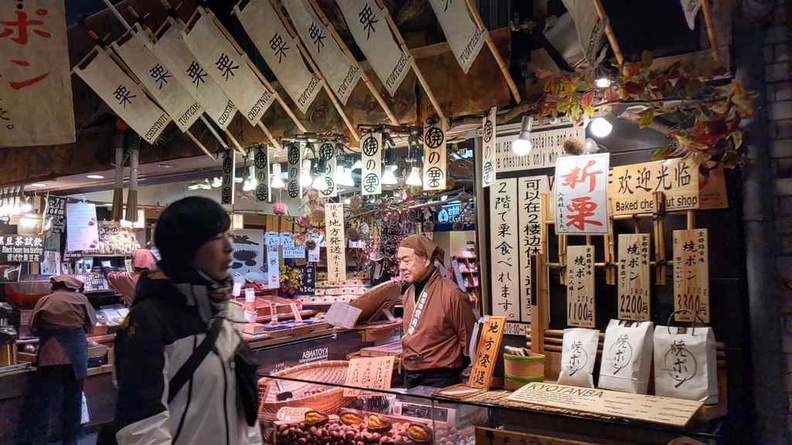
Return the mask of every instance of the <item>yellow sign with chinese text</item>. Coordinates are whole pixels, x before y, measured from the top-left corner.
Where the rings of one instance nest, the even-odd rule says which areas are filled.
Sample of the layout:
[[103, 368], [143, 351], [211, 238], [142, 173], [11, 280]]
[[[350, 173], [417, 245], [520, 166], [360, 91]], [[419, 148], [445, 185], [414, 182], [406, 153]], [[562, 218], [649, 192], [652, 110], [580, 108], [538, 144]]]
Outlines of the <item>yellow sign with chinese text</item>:
[[653, 192], [664, 192], [667, 211], [674, 211], [698, 209], [700, 204], [699, 197], [699, 175], [698, 164], [689, 158], [677, 158], [668, 160], [619, 166], [611, 168], [608, 195], [612, 202], [612, 215], [628, 215], [655, 212]]
[[472, 369], [469, 380], [469, 386], [480, 389], [489, 390], [492, 382], [493, 373], [500, 354], [500, 347], [504, 333], [506, 322], [506, 317], [498, 316], [489, 316], [483, 325], [476, 350]]

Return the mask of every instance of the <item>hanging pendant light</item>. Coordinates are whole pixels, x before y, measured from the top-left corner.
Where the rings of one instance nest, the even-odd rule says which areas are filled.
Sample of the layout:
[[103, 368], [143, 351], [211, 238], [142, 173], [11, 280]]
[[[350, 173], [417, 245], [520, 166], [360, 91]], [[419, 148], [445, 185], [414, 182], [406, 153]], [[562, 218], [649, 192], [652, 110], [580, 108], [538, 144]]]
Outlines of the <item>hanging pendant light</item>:
[[384, 172], [381, 181], [382, 185], [394, 185], [398, 184], [398, 180], [395, 174], [397, 167], [396, 165], [386, 165], [384, 168]]
[[282, 172], [281, 171], [281, 165], [278, 163], [274, 163], [272, 166], [272, 173], [271, 188], [276, 189], [284, 189], [285, 185], [281, 176]]
[[420, 169], [419, 167], [413, 166], [410, 173], [407, 178], [405, 182], [407, 185], [414, 186], [421, 186], [422, 184]]

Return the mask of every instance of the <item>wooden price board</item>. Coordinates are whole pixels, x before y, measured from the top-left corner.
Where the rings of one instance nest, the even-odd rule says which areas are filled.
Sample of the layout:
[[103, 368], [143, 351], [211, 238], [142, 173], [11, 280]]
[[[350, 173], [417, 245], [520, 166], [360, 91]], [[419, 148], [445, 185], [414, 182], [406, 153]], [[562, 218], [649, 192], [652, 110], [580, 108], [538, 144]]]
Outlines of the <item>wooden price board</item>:
[[472, 369], [469, 379], [469, 386], [480, 389], [489, 390], [492, 380], [494, 370], [500, 354], [500, 347], [504, 333], [506, 322], [506, 317], [498, 316], [489, 316], [483, 325], [477, 346]]
[[567, 325], [572, 326], [595, 328], [595, 302], [594, 263], [594, 246], [567, 246]]
[[532, 382], [519, 389], [508, 397], [510, 401], [590, 413], [636, 420], [679, 427], [685, 427], [704, 403], [698, 401], [627, 393], [589, 388], [582, 388], [548, 383]]
[[[686, 309], [695, 313], [706, 323], [710, 322], [709, 280], [708, 237], [707, 229], [697, 229], [693, 230], [677, 230], [673, 232], [674, 278], [674, 311]], [[676, 321], [693, 321], [694, 317], [692, 313], [679, 313], [674, 316]]]
[[[365, 388], [379, 390], [387, 390], [391, 388], [391, 383], [395, 358], [394, 356], [379, 356], [381, 357], [363, 358], [357, 358], [351, 359], [346, 377], [345, 385], [360, 388]], [[344, 388], [344, 397], [355, 397], [380, 394], [373, 392], [368, 392], [357, 389]]]
[[618, 288], [618, 318], [622, 320], [643, 321], [650, 321], [650, 274], [649, 270], [650, 254], [650, 242], [648, 234], [621, 234], [618, 239], [618, 276], [617, 280]]
[[687, 158], [677, 158], [668, 160], [612, 167], [607, 195], [613, 200], [613, 215], [625, 215], [655, 212], [654, 205], [653, 192], [657, 191], [665, 193], [666, 211], [674, 211], [695, 209], [699, 208], [699, 175], [698, 164]]

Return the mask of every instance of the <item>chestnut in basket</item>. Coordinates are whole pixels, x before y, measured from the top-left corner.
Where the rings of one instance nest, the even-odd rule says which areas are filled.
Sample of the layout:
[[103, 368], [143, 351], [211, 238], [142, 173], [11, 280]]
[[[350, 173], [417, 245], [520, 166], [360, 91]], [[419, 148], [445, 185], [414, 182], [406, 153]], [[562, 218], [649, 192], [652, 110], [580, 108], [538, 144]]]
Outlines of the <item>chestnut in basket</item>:
[[304, 416], [306, 426], [319, 426], [325, 424], [329, 419], [328, 415], [318, 411], [307, 411]]
[[366, 424], [369, 430], [373, 432], [380, 432], [390, 430], [391, 426], [391, 422], [375, 414], [371, 414], [366, 417]]
[[409, 438], [417, 443], [430, 443], [433, 437], [432, 432], [430, 428], [422, 424], [415, 423], [411, 423], [407, 429], [407, 434]]
[[362, 416], [359, 412], [351, 410], [341, 410], [339, 417], [341, 422], [345, 425], [349, 425], [356, 426], [361, 424], [364, 420]]

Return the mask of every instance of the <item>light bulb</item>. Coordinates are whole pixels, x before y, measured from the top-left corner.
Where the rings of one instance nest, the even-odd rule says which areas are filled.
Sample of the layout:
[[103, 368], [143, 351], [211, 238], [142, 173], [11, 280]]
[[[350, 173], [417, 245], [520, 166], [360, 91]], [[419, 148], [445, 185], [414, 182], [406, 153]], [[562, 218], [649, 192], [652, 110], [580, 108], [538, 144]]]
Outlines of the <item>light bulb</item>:
[[381, 181], [382, 185], [394, 185], [398, 184], [398, 180], [395, 175], [395, 170], [397, 169], [397, 165], [385, 165], [384, 172]]
[[211, 182], [211, 187], [214, 188], [220, 188], [222, 185], [222, 178], [220, 177], [214, 177]]
[[420, 167], [412, 167], [410, 173], [407, 178], [405, 182], [407, 185], [414, 186], [421, 186], [422, 182], [420, 172]]
[[336, 183], [341, 186], [345, 186], [354, 187], [355, 183], [352, 177], [352, 170], [342, 166], [339, 167], [334, 176]]
[[256, 186], [258, 185], [256, 180], [255, 177], [249, 176], [251, 177], [246, 178], [243, 185], [243, 191], [248, 192], [255, 190]]
[[26, 202], [22, 204], [21, 209], [22, 213], [27, 213], [31, 212], [33, 207], [32, 206], [29, 202]]
[[285, 187], [284, 183], [281, 176], [281, 165], [277, 163], [272, 165], [272, 174], [271, 187], [274, 189], [281, 189]]
[[313, 184], [313, 179], [311, 175], [311, 160], [304, 160], [302, 164], [302, 168], [300, 178], [300, 185], [303, 187], [309, 187]]
[[530, 138], [533, 118], [524, 114], [521, 123], [521, 129], [517, 139], [512, 143], [511, 148], [513, 153], [518, 156], [524, 156], [530, 153], [532, 149], [532, 144]]
[[602, 117], [597, 117], [591, 121], [589, 125], [592, 135], [599, 138], [603, 138], [608, 136], [612, 131], [613, 125], [604, 118]]
[[361, 169], [363, 165], [361, 160], [359, 158], [353, 165], [350, 170]]
[[351, 199], [350, 198], [346, 198], [343, 200], [343, 204], [346, 205], [350, 205], [351, 201]]
[[320, 175], [315, 178], [312, 183], [312, 188], [316, 189], [317, 190], [325, 189], [327, 186], [324, 175]]
[[444, 196], [441, 196], [440, 200], [442, 201], [440, 202], [444, 202], [447, 201], [448, 197], [447, 195], [443, 195]]
[[595, 86], [598, 88], [608, 88], [611, 84], [611, 80], [606, 77], [600, 77], [595, 80]]

